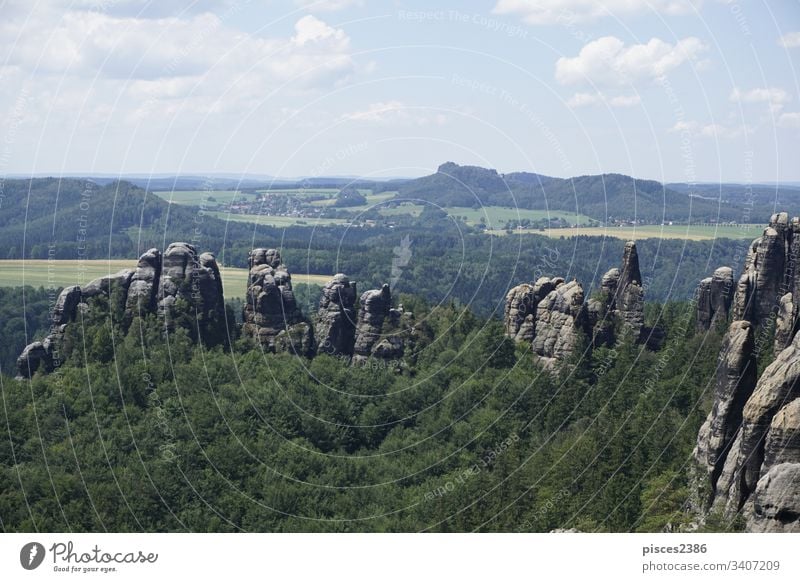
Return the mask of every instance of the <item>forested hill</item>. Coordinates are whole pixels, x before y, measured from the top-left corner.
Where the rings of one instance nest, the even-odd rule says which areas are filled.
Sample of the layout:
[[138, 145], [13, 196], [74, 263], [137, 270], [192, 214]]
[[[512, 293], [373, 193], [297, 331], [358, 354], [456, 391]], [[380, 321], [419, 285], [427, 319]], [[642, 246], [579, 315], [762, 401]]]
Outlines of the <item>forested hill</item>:
[[619, 174], [608, 174], [574, 177], [565, 179], [526, 173], [499, 174], [494, 170], [448, 162], [441, 165], [436, 173], [403, 183], [398, 188], [398, 198], [427, 201], [444, 207], [451, 206], [508, 206], [526, 209], [558, 210], [583, 214], [601, 221], [624, 220], [643, 220], [649, 223], [659, 223], [663, 221], [698, 222], [742, 222], [744, 217], [753, 222], [767, 222], [772, 211], [771, 206], [763, 205], [755, 208], [751, 214], [745, 213], [744, 200], [730, 201], [722, 204], [716, 200], [689, 196], [653, 180], [642, 180]]
[[[66, 178], [35, 178], [5, 181], [0, 202], [0, 259], [42, 259], [49, 258], [66, 259], [135, 258], [147, 249], [163, 247], [165, 241], [183, 240], [201, 245], [225, 261], [225, 253], [237, 259], [236, 266], [243, 266], [254, 239], [277, 245], [279, 241], [304, 249], [308, 247], [311, 229], [299, 227], [282, 229], [215, 218], [204, 212], [204, 208], [170, 204], [149, 192], [128, 182], [120, 181], [100, 185], [90, 180]], [[337, 236], [319, 229], [312, 234], [321, 245], [335, 245]], [[52, 256], [47, 253], [52, 247]]]

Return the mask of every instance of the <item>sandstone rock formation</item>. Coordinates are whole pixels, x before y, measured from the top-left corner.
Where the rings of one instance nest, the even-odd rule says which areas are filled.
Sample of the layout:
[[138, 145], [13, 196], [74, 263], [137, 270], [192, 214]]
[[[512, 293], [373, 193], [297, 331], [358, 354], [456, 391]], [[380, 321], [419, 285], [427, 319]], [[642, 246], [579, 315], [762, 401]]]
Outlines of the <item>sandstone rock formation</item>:
[[709, 330], [716, 322], [727, 320], [734, 293], [734, 283], [733, 270], [729, 267], [720, 267], [714, 271], [713, 276], [703, 279], [699, 284], [696, 295], [697, 328], [702, 331]]
[[312, 327], [303, 315], [297, 304], [292, 287], [291, 276], [286, 268], [282, 263], [279, 250], [258, 248], [249, 253], [249, 270], [246, 299], [243, 316], [244, 323], [242, 329], [244, 335], [255, 339], [262, 347], [271, 352], [282, 351], [289, 351], [296, 354], [309, 356], [313, 355], [315, 347]]
[[380, 341], [384, 323], [388, 319], [391, 306], [391, 295], [388, 283], [384, 284], [380, 290], [370, 290], [363, 293], [360, 299], [360, 307], [357, 320], [355, 344], [353, 349], [354, 357], [362, 359], [370, 356], [376, 344]]
[[639, 265], [638, 254], [635, 242], [629, 241], [625, 245], [623, 257], [623, 263], [614, 297], [613, 309], [621, 319], [633, 332], [637, 338], [644, 324], [644, 290], [642, 286], [642, 278]]
[[580, 283], [574, 280], [565, 284], [561, 278], [553, 280], [555, 287], [537, 306], [536, 314], [535, 333], [532, 346], [533, 352], [541, 358], [542, 362], [549, 365], [556, 360], [563, 360], [572, 354], [584, 331], [582, 327], [581, 315], [584, 307], [584, 293]]
[[[161, 271], [156, 290], [157, 312], [170, 324], [172, 319], [181, 314], [195, 319], [203, 335], [210, 333], [219, 333], [224, 321], [224, 300], [221, 277], [214, 255], [210, 253], [198, 255], [196, 247], [188, 243], [178, 242], [169, 245], [161, 259]], [[179, 301], [183, 303], [178, 309]]]
[[356, 320], [355, 304], [356, 300], [356, 283], [350, 281], [346, 275], [338, 274], [323, 287], [319, 308], [315, 323], [315, 331], [318, 353], [322, 353], [335, 356], [352, 356], [355, 342]]
[[737, 321], [732, 324], [725, 338], [721, 352], [721, 362], [716, 375], [713, 408], [699, 433], [695, 456], [706, 469], [711, 481], [712, 489], [716, 488], [717, 480], [729, 448], [741, 424], [743, 408], [755, 387], [757, 379], [757, 363], [754, 353], [754, 337], [752, 324], [746, 321]]
[[506, 335], [519, 342], [530, 343], [533, 351], [543, 364], [550, 366], [556, 361], [568, 357], [584, 337], [593, 346], [610, 346], [616, 341], [615, 330], [618, 321], [623, 328], [623, 333], [630, 333], [637, 342], [640, 338], [661, 337], [654, 333], [644, 334], [644, 295], [636, 246], [634, 242], [627, 242], [624, 249], [622, 268], [612, 268], [603, 276], [598, 294], [584, 303], [584, 290], [578, 281], [565, 283], [563, 278], [541, 278], [535, 283], [524, 283], [515, 287], [507, 293], [504, 322]]
[[158, 281], [160, 277], [162, 264], [160, 250], [153, 248], [140, 255], [136, 269], [129, 284], [126, 305], [126, 318], [130, 319], [135, 315], [144, 315], [155, 310], [158, 287]]
[[[42, 341], [33, 342], [24, 349], [17, 361], [18, 378], [28, 378], [39, 369], [50, 373], [59, 363], [58, 348], [67, 326], [76, 319], [78, 313], [88, 311], [100, 296], [114, 300], [109, 315], [113, 320], [115, 311], [123, 316], [116, 322], [126, 329], [134, 317], [157, 313], [170, 325], [176, 317], [185, 316], [193, 333], [199, 330], [201, 339], [214, 343], [221, 341], [225, 325], [224, 299], [220, 273], [213, 254], [207, 253], [198, 256], [195, 246], [185, 243], [172, 243], [163, 254], [155, 248], [142, 253], [135, 270], [127, 269], [94, 280], [83, 287], [70, 286], [63, 289], [54, 304], [50, 331]], [[181, 309], [177, 308], [178, 300], [182, 300]]]
[[[751, 244], [732, 304], [732, 322], [725, 340], [722, 363], [717, 376], [714, 404], [711, 413], [699, 433], [695, 457], [708, 473], [711, 487], [709, 506], [730, 516], [743, 512], [749, 531], [800, 531], [800, 358], [800, 336], [797, 332], [797, 295], [800, 284], [795, 266], [800, 250], [800, 221], [780, 212], [773, 216], [763, 235]], [[767, 335], [774, 316], [775, 320], [775, 358], [755, 382], [754, 370], [760, 344]]]
[[505, 318], [506, 335], [518, 341], [532, 342], [535, 334], [535, 324], [537, 307], [540, 301], [548, 295], [555, 287], [554, 281], [546, 277], [542, 277], [532, 285], [525, 283], [511, 289], [506, 296]]

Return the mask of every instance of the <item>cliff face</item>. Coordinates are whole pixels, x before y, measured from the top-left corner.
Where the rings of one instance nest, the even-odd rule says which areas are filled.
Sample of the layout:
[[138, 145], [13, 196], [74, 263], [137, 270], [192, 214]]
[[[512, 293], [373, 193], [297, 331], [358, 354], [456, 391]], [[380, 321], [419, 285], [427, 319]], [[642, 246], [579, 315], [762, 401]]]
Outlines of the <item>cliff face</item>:
[[[730, 517], [740, 512], [745, 515], [748, 531], [800, 531], [800, 360], [800, 336], [797, 332], [797, 296], [800, 284], [795, 266], [800, 250], [800, 221], [796, 218], [789, 221], [785, 212], [773, 216], [763, 235], [751, 244], [732, 302], [732, 320], [725, 338], [716, 380], [713, 408], [698, 435], [695, 457], [707, 473], [711, 492], [707, 505]], [[724, 304], [705, 279], [698, 290], [698, 325], [710, 323], [708, 306]], [[757, 379], [756, 361], [758, 346], [774, 326], [775, 359]]]
[[507, 336], [519, 342], [529, 343], [536, 358], [547, 367], [568, 357], [583, 338], [594, 346], [611, 345], [616, 341], [615, 324], [619, 321], [623, 333], [630, 333], [637, 341], [644, 336], [644, 290], [641, 284], [641, 275], [635, 242], [627, 242], [624, 249], [621, 268], [613, 268], [604, 275], [598, 296], [585, 301], [584, 289], [578, 281], [565, 282], [563, 278], [541, 278], [534, 283], [524, 283], [513, 288], [507, 293], [504, 322]]

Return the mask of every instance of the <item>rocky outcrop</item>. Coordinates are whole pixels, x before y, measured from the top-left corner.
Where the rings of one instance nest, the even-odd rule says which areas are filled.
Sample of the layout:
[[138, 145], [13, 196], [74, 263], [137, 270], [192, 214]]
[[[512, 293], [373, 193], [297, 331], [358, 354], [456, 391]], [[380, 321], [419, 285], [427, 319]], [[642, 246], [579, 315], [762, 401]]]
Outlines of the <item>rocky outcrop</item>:
[[116, 290], [120, 290], [122, 295], [127, 296], [131, 280], [135, 272], [133, 269], [123, 269], [114, 274], [98, 278], [81, 288], [81, 301], [85, 302], [90, 299], [100, 296], [111, 296]]
[[[732, 322], [725, 340], [712, 411], [700, 431], [695, 455], [700, 464], [708, 471], [711, 488], [710, 506], [730, 516], [742, 511], [749, 531], [798, 531], [800, 527], [800, 412], [800, 336], [797, 332], [797, 294], [800, 283], [795, 265], [800, 249], [800, 222], [782, 213], [773, 216], [763, 235], [751, 244], [732, 304]], [[774, 317], [776, 358], [766, 367], [751, 391], [760, 339], [766, 336]]]
[[388, 284], [384, 284], [380, 290], [370, 290], [363, 293], [360, 299], [360, 307], [357, 320], [353, 353], [355, 358], [362, 359], [371, 356], [375, 347], [381, 339], [384, 324], [389, 317], [391, 306], [391, 292]]
[[281, 260], [280, 253], [274, 249], [258, 249], [249, 252], [249, 270], [246, 299], [243, 315], [243, 334], [254, 339], [269, 352], [284, 351], [307, 356], [313, 355], [315, 349], [313, 330], [310, 323], [304, 317], [297, 304], [292, 287], [291, 276]]
[[511, 289], [506, 296], [504, 322], [506, 335], [519, 342], [530, 343], [534, 354], [548, 366], [570, 355], [584, 337], [593, 347], [614, 345], [618, 322], [623, 333], [632, 335], [637, 342], [643, 339], [656, 348], [662, 335], [659, 330], [650, 330], [644, 334], [644, 292], [635, 242], [627, 242], [624, 248], [622, 267], [610, 269], [603, 277], [597, 294], [584, 303], [584, 290], [578, 281], [565, 283], [563, 278], [541, 278], [534, 283], [524, 283]]
[[27, 346], [17, 360], [18, 378], [28, 378], [38, 370], [50, 372], [60, 363], [58, 349], [67, 326], [76, 319], [78, 312], [86, 313], [92, 310], [100, 297], [114, 301], [99, 304], [110, 308], [109, 317], [126, 330], [134, 318], [156, 313], [163, 318], [170, 329], [177, 318], [185, 316], [191, 334], [199, 330], [200, 338], [212, 344], [222, 342], [225, 326], [225, 310], [221, 276], [214, 255], [207, 253], [198, 256], [195, 246], [185, 243], [172, 243], [163, 254], [155, 248], [142, 253], [135, 270], [127, 269], [95, 279], [83, 287], [70, 286], [63, 289], [54, 304], [50, 332], [41, 342], [34, 342]]
[[315, 332], [318, 352], [334, 356], [352, 356], [355, 342], [356, 320], [355, 304], [357, 295], [356, 283], [350, 281], [346, 275], [338, 274], [323, 287], [319, 308], [315, 323]]
[[165, 318], [166, 325], [171, 326], [175, 317], [186, 316], [193, 319], [203, 338], [213, 335], [217, 338], [224, 328], [224, 299], [220, 272], [214, 255], [210, 253], [199, 255], [195, 246], [187, 243], [177, 242], [169, 245], [161, 258], [161, 270], [156, 289], [156, 307], [158, 314]]
[[[762, 236], [753, 241], [748, 252], [743, 273], [739, 280], [733, 302], [733, 314], [735, 319], [745, 319], [759, 326], [769, 325], [787, 293], [795, 294], [800, 292], [800, 280], [798, 280], [796, 266], [800, 256], [800, 220], [794, 218], [790, 221], [786, 212], [781, 212], [773, 215]], [[797, 307], [793, 305], [792, 318], [785, 324], [792, 329], [796, 329]]]
[[711, 482], [712, 490], [716, 489], [717, 481], [729, 448], [741, 425], [743, 408], [756, 386], [757, 374], [757, 363], [754, 353], [753, 325], [746, 321], [737, 321], [732, 324], [724, 340], [715, 382], [714, 403], [711, 411], [699, 432], [695, 457], [705, 468]]
[[747, 524], [749, 531], [759, 533], [800, 533], [800, 467], [800, 463], [786, 463], [773, 466], [759, 481], [753, 496], [753, 505], [752, 514], [749, 518]]
[[644, 292], [638, 257], [638, 253], [635, 242], [629, 241], [625, 245], [623, 256], [623, 264], [620, 274], [614, 299], [613, 309], [618, 315], [626, 326], [628, 326], [637, 338], [644, 324]]
[[157, 301], [158, 285], [162, 267], [161, 252], [153, 247], [140, 256], [134, 273], [131, 278], [126, 301], [126, 317], [129, 321], [135, 315], [142, 316], [155, 310]]
[[581, 315], [583, 311], [584, 293], [580, 283], [574, 280], [568, 283], [559, 278], [552, 281], [555, 287], [537, 306], [536, 314], [535, 335], [532, 345], [533, 351], [546, 365], [550, 365], [556, 360], [563, 360], [571, 355], [585, 332], [582, 326]]
[[792, 293], [787, 293], [781, 298], [776, 316], [774, 344], [774, 352], [777, 353], [786, 348], [790, 343], [795, 331], [795, 307]]
[[47, 373], [52, 372], [53, 366], [53, 361], [51, 351], [45, 347], [44, 342], [36, 341], [26, 346], [18, 358], [16, 363], [17, 369], [17, 378], [31, 378], [38, 370]]
[[540, 301], [550, 293], [555, 287], [554, 280], [546, 277], [542, 277], [533, 284], [524, 283], [511, 289], [507, 294], [504, 319], [507, 336], [519, 341], [533, 342], [535, 333], [535, 324], [537, 307]]
[[696, 321], [698, 330], [707, 331], [718, 322], [723, 322], [727, 321], [734, 292], [734, 283], [733, 270], [729, 267], [720, 267], [714, 271], [713, 276], [704, 279], [700, 282], [696, 294]]
[[385, 284], [378, 290], [369, 290], [361, 295], [360, 304], [356, 325], [353, 353], [353, 364], [364, 363], [368, 358], [372, 357], [387, 361], [399, 361], [415, 343], [415, 331], [413, 323], [413, 314], [405, 311], [402, 305], [392, 309], [392, 298], [389, 284]]
[[58, 326], [67, 324], [75, 318], [77, 307], [81, 300], [81, 288], [76, 285], [63, 288], [57, 299], [53, 310], [52, 319], [53, 325]]

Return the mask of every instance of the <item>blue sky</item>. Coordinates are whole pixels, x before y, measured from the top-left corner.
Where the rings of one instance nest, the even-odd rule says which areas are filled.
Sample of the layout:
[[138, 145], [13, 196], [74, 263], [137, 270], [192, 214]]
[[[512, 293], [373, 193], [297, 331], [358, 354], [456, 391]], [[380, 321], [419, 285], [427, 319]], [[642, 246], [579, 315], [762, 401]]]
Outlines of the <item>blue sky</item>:
[[800, 83], [800, 4], [795, 0], [732, 2], [717, 0], [495, 0], [463, 2], [324, 0], [317, 1], [199, 0], [195, 2], [122, 0], [0, 1], [0, 175], [23, 173], [240, 173], [288, 176], [329, 175], [408, 176], [428, 174], [444, 161], [560, 176], [616, 172], [665, 181], [800, 181]]

